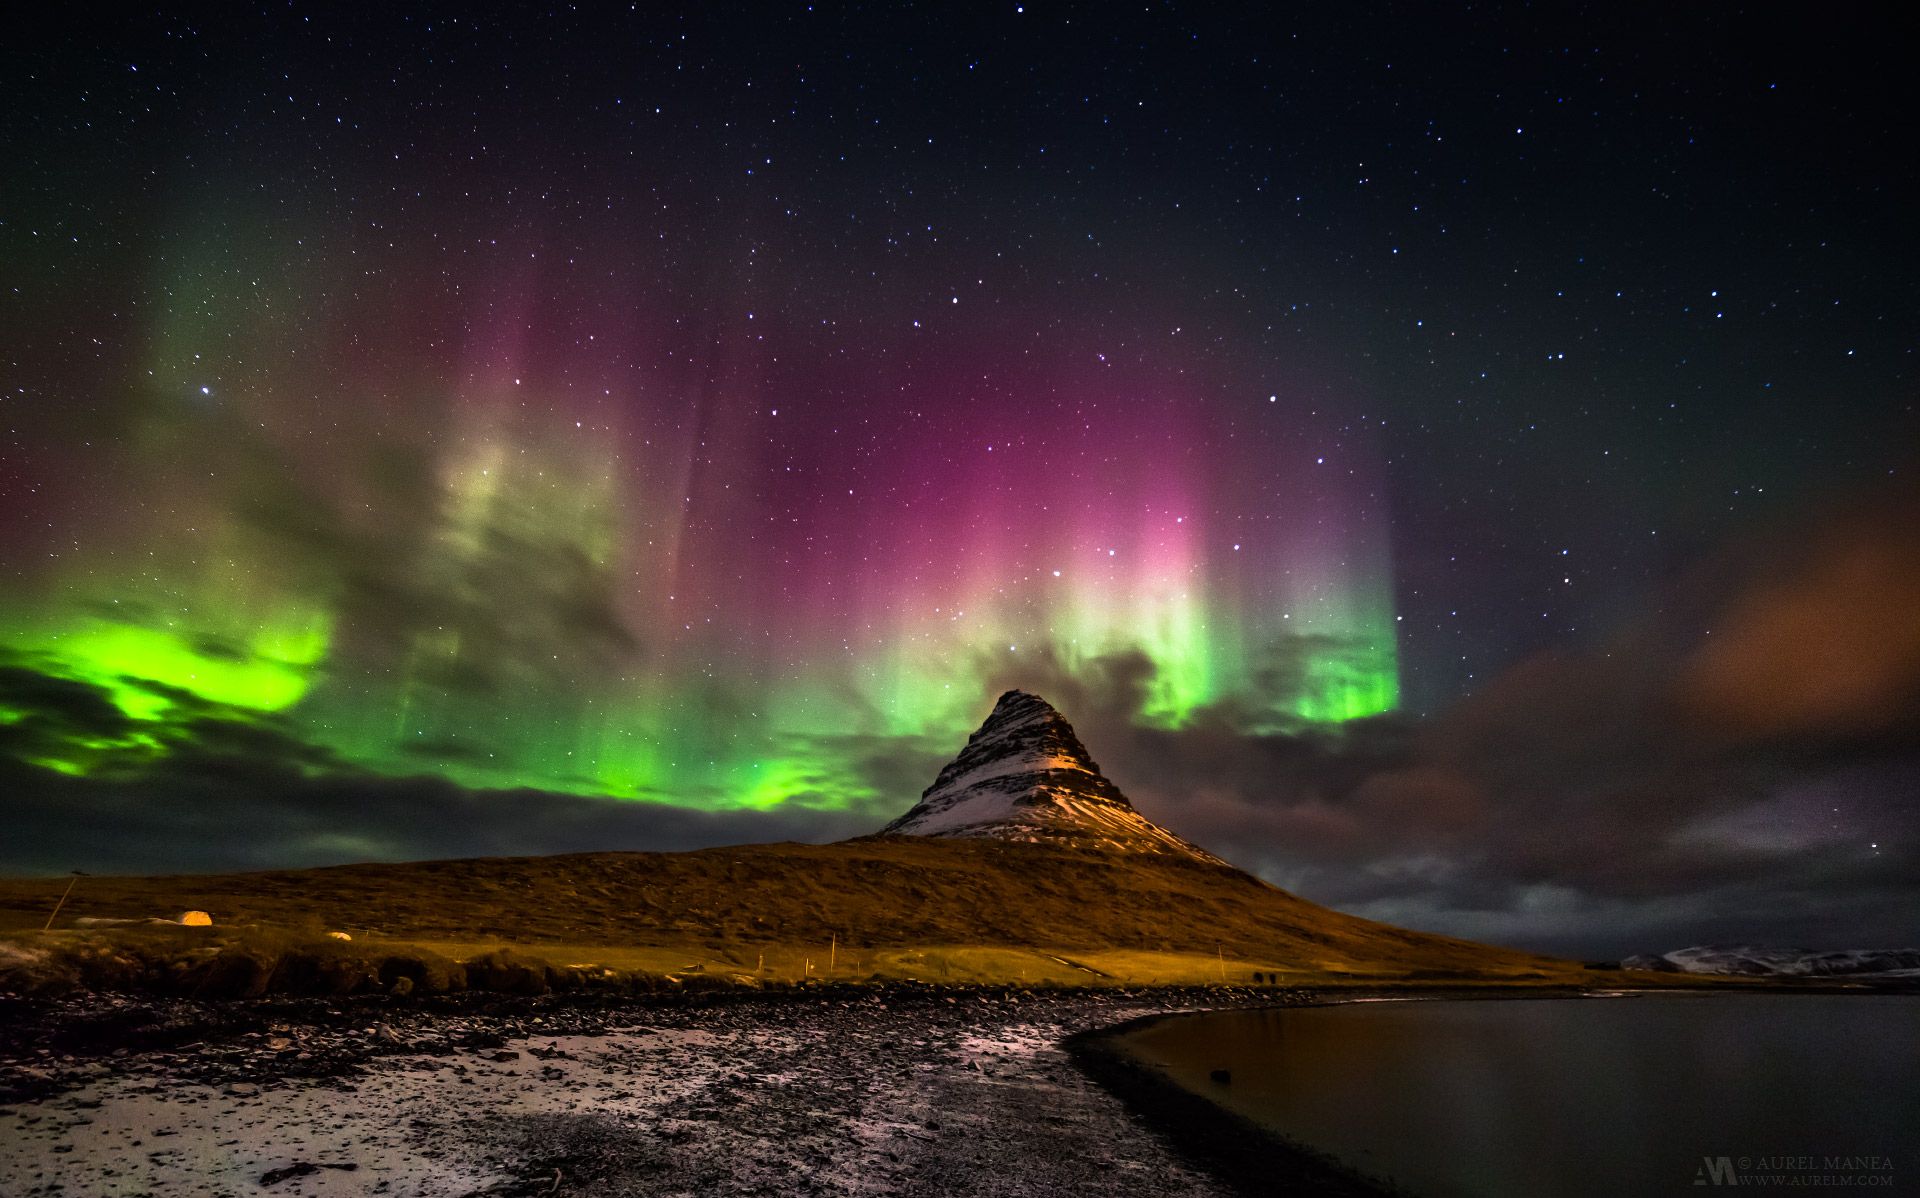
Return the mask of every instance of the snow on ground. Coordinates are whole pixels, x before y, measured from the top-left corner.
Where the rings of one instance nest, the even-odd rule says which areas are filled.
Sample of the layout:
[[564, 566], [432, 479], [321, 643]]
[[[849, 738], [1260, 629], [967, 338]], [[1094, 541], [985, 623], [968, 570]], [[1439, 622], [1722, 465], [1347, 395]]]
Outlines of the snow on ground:
[[321, 1166], [317, 1172], [274, 1184], [290, 1194], [469, 1194], [503, 1178], [449, 1129], [476, 1118], [505, 1122], [563, 1115], [591, 1107], [613, 1118], [634, 1117], [688, 1095], [707, 1079], [661, 1066], [714, 1048], [716, 1038], [699, 1030], [547, 1039], [505, 1050], [470, 1053], [458, 1058], [392, 1056], [368, 1076], [295, 1083], [177, 1084], [154, 1078], [117, 1079], [89, 1085], [53, 1101], [44, 1113], [20, 1114], [1, 1124], [0, 1194], [40, 1193], [253, 1192], [262, 1176], [300, 1162]]
[[537, 1036], [494, 1049], [379, 1056], [343, 1076], [296, 1079], [255, 1071], [252, 1080], [182, 1083], [131, 1058], [101, 1077], [37, 1103], [0, 1109], [0, 1193], [8, 1197], [193, 1195], [826, 1194], [1215, 1194], [1215, 1184], [1176, 1159], [1114, 1100], [1077, 1071], [1057, 1044], [1064, 1035], [1157, 1008], [969, 997], [906, 1011], [865, 1000], [786, 1009], [681, 1011], [603, 1036]]

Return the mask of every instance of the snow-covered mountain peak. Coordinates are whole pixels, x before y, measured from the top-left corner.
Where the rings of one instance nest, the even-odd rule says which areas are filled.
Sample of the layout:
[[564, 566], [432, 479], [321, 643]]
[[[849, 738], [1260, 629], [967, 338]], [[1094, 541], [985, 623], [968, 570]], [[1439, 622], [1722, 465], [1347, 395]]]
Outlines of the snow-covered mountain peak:
[[911, 810], [882, 830], [883, 835], [976, 837], [1065, 844], [1133, 852], [1175, 853], [1212, 863], [1222, 862], [1141, 816], [1122, 792], [1104, 776], [1065, 718], [1042, 697], [1018, 690], [1006, 692], [957, 757], [945, 767]]

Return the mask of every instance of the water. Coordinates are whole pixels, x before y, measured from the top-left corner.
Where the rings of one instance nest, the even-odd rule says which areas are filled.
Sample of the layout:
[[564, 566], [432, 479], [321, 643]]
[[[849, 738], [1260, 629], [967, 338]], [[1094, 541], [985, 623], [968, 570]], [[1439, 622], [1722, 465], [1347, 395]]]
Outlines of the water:
[[[1699, 1195], [1729, 1181], [1814, 1193], [1920, 1193], [1920, 996], [1722, 995], [1570, 1000], [1379, 1002], [1326, 1007], [1221, 1012], [1167, 1019], [1126, 1036], [1126, 1048], [1189, 1089], [1304, 1144], [1422, 1196]], [[1209, 1080], [1220, 1067], [1232, 1071], [1229, 1085]]]

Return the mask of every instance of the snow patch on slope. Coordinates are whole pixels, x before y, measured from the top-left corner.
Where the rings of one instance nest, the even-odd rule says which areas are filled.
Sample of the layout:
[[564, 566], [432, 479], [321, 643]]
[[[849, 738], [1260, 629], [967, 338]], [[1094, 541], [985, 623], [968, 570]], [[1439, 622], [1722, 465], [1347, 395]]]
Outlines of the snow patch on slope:
[[953, 781], [929, 791], [923, 797], [923, 801], [937, 801], [950, 794], [956, 794], [993, 779], [1043, 770], [1076, 770], [1090, 772], [1084, 765], [1067, 756], [1043, 756], [1035, 754], [1020, 754], [999, 759], [982, 766]]

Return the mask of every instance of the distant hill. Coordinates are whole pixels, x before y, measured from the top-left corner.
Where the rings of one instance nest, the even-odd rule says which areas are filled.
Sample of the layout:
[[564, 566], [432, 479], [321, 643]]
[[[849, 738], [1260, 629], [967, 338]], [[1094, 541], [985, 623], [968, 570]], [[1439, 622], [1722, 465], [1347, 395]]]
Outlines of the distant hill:
[[1633, 956], [1621, 962], [1624, 969], [1709, 975], [1764, 977], [1920, 977], [1920, 949], [1848, 950], [1824, 951], [1744, 945], [1707, 945], [1676, 950], [1662, 954]]

